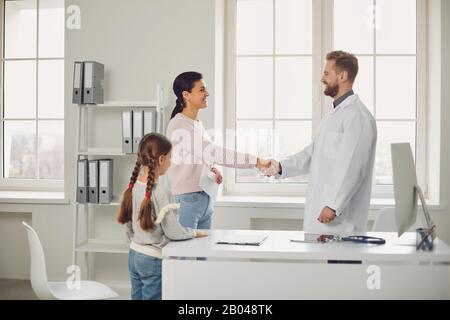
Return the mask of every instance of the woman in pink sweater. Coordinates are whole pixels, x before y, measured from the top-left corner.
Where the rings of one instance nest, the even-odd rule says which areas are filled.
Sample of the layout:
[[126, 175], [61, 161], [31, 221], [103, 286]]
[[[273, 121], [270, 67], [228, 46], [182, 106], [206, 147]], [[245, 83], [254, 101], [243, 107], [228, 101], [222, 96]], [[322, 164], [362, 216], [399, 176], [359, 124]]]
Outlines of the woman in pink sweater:
[[196, 72], [184, 72], [176, 77], [173, 84], [173, 90], [177, 98], [167, 130], [167, 136], [174, 146], [173, 159], [168, 175], [175, 200], [181, 204], [179, 212], [180, 216], [180, 222], [183, 226], [195, 229], [210, 229], [213, 210], [213, 199], [200, 187], [199, 183], [202, 171], [205, 167], [214, 173], [216, 183], [220, 184], [223, 178], [221, 173], [214, 165], [219, 165], [236, 168], [247, 169], [256, 167], [260, 169], [269, 167], [270, 163], [255, 156], [224, 148], [213, 143], [203, 127], [202, 122], [197, 119], [199, 111], [207, 107], [207, 97], [209, 96], [205, 83], [201, 74]]

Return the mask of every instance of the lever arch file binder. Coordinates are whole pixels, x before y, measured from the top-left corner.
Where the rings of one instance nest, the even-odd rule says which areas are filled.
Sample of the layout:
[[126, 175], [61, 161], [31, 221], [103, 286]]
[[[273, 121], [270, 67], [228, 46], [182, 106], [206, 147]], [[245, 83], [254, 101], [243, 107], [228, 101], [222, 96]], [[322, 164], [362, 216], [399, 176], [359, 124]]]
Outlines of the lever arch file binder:
[[86, 159], [82, 159], [77, 161], [77, 192], [76, 201], [79, 203], [87, 203], [88, 201], [88, 160]]
[[144, 113], [144, 135], [152, 132], [156, 132], [156, 111], [152, 110], [145, 110]]
[[83, 70], [84, 77], [84, 81], [83, 100], [82, 98], [83, 104], [100, 104], [104, 102], [103, 93], [104, 68], [103, 64], [93, 61], [85, 61], [84, 64], [84, 72]]
[[73, 88], [72, 103], [77, 104], [82, 104], [83, 102], [83, 62], [75, 61], [74, 64], [73, 84]]
[[103, 159], [99, 161], [99, 187], [100, 191], [99, 198], [99, 203], [109, 203], [112, 201], [113, 193], [113, 159]]
[[98, 185], [99, 175], [98, 165], [99, 161], [97, 160], [90, 160], [88, 161], [89, 165], [89, 185], [88, 189], [89, 193], [88, 200], [89, 203], [98, 203], [99, 201]]
[[132, 123], [133, 125], [132, 116], [132, 112], [130, 111], [122, 111], [122, 152], [128, 154], [129, 154], [133, 153], [132, 144], [133, 146], [132, 133]]
[[133, 153], [138, 153], [138, 150], [139, 144], [143, 136], [143, 127], [144, 123], [143, 114], [144, 110], [134, 110], [132, 111], [133, 115], [133, 131], [132, 129], [133, 135], [133, 147], [132, 149]]

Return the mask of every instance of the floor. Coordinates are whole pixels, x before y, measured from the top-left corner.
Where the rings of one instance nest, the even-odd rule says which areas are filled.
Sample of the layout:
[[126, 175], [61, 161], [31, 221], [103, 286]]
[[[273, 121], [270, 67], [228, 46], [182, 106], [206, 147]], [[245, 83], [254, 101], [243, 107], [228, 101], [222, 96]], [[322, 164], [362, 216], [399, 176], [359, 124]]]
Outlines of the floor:
[[[38, 297], [34, 293], [29, 280], [0, 279], [0, 300], [38, 300]], [[129, 285], [114, 285], [108, 285], [120, 295], [120, 299], [126, 300], [130, 299], [130, 290]]]
[[34, 293], [29, 280], [20, 280], [4, 279], [0, 279], [0, 300], [38, 300], [37, 296]]

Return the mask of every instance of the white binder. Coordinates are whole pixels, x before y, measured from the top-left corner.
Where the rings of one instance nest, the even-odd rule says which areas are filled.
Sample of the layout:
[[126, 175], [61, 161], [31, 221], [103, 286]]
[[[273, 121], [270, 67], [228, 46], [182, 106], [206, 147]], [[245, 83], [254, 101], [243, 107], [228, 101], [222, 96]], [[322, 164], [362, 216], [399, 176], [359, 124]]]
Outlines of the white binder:
[[133, 149], [132, 147], [133, 143], [132, 136], [132, 112], [130, 111], [122, 111], [122, 152], [128, 154], [129, 154], [133, 153]]
[[83, 93], [83, 62], [75, 61], [74, 64], [73, 85], [73, 90], [72, 103], [76, 104], [80, 104], [79, 105], [83, 103], [82, 97]]
[[104, 65], [100, 63], [93, 61], [84, 61], [84, 79], [83, 88], [84, 86], [83, 95], [83, 104], [99, 104], [103, 103], [103, 91], [104, 69]]
[[109, 203], [112, 201], [113, 193], [113, 159], [103, 159], [99, 161], [99, 191], [100, 189], [99, 198], [99, 203]]
[[99, 175], [98, 165], [99, 161], [97, 160], [89, 160], [89, 184], [88, 189], [89, 193], [88, 200], [89, 203], [98, 203], [99, 201], [98, 185]]
[[145, 110], [144, 113], [144, 135], [152, 132], [156, 132], [156, 112], [153, 110]]
[[77, 161], [77, 192], [76, 201], [79, 203], [87, 203], [88, 201], [88, 160], [86, 159], [81, 159]]
[[139, 144], [143, 136], [144, 130], [143, 128], [144, 124], [143, 114], [143, 110], [133, 110], [133, 129], [132, 127], [133, 135], [133, 150], [132, 148], [133, 153], [138, 153]]

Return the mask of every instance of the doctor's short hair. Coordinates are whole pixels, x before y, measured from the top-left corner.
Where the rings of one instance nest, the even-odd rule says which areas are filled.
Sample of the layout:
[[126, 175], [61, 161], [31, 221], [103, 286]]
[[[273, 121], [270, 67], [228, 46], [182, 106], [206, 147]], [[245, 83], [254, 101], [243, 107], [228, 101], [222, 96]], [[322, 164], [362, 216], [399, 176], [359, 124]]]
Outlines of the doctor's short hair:
[[326, 59], [328, 60], [335, 61], [335, 67], [340, 71], [347, 71], [348, 75], [348, 80], [353, 83], [358, 73], [358, 59], [352, 54], [347, 52], [341, 51], [332, 51], [327, 54]]

